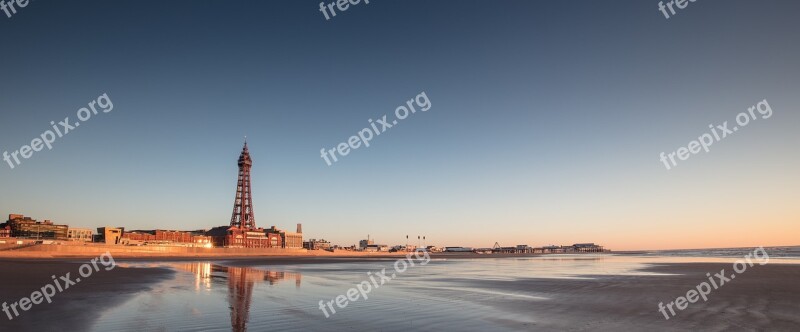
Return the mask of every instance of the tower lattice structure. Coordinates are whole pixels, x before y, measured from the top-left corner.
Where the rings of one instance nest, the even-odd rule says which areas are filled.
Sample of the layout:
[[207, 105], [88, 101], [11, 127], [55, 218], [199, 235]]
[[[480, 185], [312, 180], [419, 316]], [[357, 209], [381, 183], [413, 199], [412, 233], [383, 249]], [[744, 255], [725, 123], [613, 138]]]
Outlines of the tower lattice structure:
[[250, 173], [252, 165], [252, 161], [249, 152], [246, 140], [238, 161], [238, 170], [239, 168], [236, 194], [230, 226], [245, 230], [252, 230], [256, 229], [252, 199], [251, 178]]

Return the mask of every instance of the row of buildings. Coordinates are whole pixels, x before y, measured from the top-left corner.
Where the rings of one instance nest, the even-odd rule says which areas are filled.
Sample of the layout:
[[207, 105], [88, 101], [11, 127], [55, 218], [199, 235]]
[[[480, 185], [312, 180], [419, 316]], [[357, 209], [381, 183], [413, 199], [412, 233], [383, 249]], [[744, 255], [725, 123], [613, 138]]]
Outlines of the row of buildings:
[[603, 246], [592, 243], [580, 243], [567, 246], [558, 246], [554, 245], [539, 247], [533, 247], [526, 245], [519, 245], [512, 247], [501, 247], [497, 242], [493, 248], [482, 248], [448, 247], [445, 248], [444, 252], [471, 252], [483, 254], [493, 254], [497, 253], [508, 254], [521, 254], [544, 253], [597, 253], [608, 252], [609, 250], [604, 248]]
[[[173, 246], [192, 247], [277, 248], [319, 250], [345, 250], [369, 252], [396, 252], [418, 250], [415, 246], [397, 246], [391, 247], [381, 244], [375, 244], [373, 239], [368, 238], [359, 242], [358, 246], [346, 247], [339, 247], [323, 239], [311, 239], [303, 242], [302, 224], [297, 224], [297, 232], [290, 232], [274, 227], [263, 229], [241, 229], [229, 226], [221, 226], [206, 230], [185, 231], [169, 230], [138, 230], [126, 231], [124, 227], [99, 227], [96, 233], [91, 229], [83, 228], [72, 228], [67, 225], [55, 224], [49, 220], [39, 221], [20, 214], [9, 214], [8, 220], [0, 226], [0, 238], [12, 238], [32, 240], [44, 240], [90, 242], [135, 246]], [[507, 254], [548, 253], [597, 253], [609, 251], [602, 246], [592, 243], [579, 243], [574, 245], [533, 247], [526, 245], [519, 245], [512, 247], [502, 247], [497, 244], [491, 248], [445, 247], [441, 251], [448, 252], [470, 252], [484, 254], [502, 253]], [[428, 246], [424, 250], [432, 252], [440, 251], [436, 246]]]
[[92, 242], [94, 233], [91, 229], [77, 228], [71, 228], [67, 225], [63, 225], [55, 224], [49, 220], [39, 221], [20, 214], [9, 214], [8, 220], [4, 223], [0, 225], [0, 238], [21, 238], [26, 239], [49, 240], [76, 241]]
[[248, 230], [245, 236], [239, 237], [243, 234], [230, 234], [228, 226], [215, 227], [209, 230], [184, 231], [166, 230], [139, 230], [127, 231], [120, 227], [115, 228], [107, 227], [98, 228], [98, 233], [95, 238], [95, 242], [135, 246], [175, 246], [211, 248], [216, 247], [241, 248], [278, 248], [303, 249], [302, 230], [302, 225], [297, 223], [297, 232], [290, 232], [279, 229], [274, 226], [267, 229]]
[[[227, 235], [228, 226], [217, 227], [210, 230], [180, 231], [174, 230], [138, 230], [126, 231], [124, 227], [101, 227], [94, 230], [86, 228], [73, 228], [66, 225], [56, 224], [49, 220], [39, 221], [20, 214], [9, 214], [8, 220], [0, 226], [0, 238], [12, 238], [22, 240], [38, 240], [69, 241], [123, 245], [140, 246], [148, 245], [155, 246], [212, 247], [237, 247], [236, 238], [231, 239]], [[249, 232], [248, 237], [251, 242], [258, 238], [266, 239], [259, 242], [257, 247], [270, 248], [282, 248], [299, 249], [304, 247], [302, 232], [302, 225], [298, 223], [296, 232], [285, 231], [274, 227]], [[242, 242], [239, 247], [247, 247]]]

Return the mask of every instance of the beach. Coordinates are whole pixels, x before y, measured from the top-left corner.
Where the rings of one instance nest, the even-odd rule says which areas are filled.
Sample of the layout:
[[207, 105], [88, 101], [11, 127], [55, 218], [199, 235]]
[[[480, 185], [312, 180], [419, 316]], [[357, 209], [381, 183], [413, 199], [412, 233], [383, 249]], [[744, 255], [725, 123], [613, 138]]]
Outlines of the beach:
[[[284, 325], [288, 327], [340, 331], [374, 330], [399, 331], [411, 328], [422, 330], [476, 330], [486, 328], [511, 331], [582, 330], [662, 331], [679, 330], [742, 331], [769, 330], [797, 330], [800, 326], [800, 265], [780, 263], [754, 266], [709, 294], [707, 302], [700, 300], [667, 320], [658, 310], [658, 302], [671, 302], [708, 279], [705, 274], [732, 270], [730, 262], [702, 263], [702, 258], [680, 263], [644, 263], [653, 259], [603, 256], [495, 257], [454, 255], [450, 257], [434, 256], [428, 265], [414, 267], [371, 294], [368, 300], [355, 302], [332, 317], [326, 319], [317, 308], [317, 301], [331, 298], [364, 279], [364, 273], [390, 267], [397, 257], [270, 257], [199, 261], [189, 258], [165, 260], [118, 260], [119, 266], [110, 271], [102, 270], [54, 297], [52, 304], [40, 304], [11, 321], [0, 319], [2, 330], [37, 331], [58, 329], [91, 331], [176, 330], [241, 330], [246, 325], [253, 331]], [[76, 274], [83, 261], [31, 260], [0, 260], [4, 267], [0, 300], [14, 302], [51, 281], [51, 275]], [[249, 318], [236, 323], [231, 320], [234, 312]], [[202, 329], [184, 324], [200, 319]]]
[[648, 331], [800, 331], [800, 157], [797, 146], [800, 141], [800, 1], [695, 0], [613, 1], [382, 1], [378, 0], [262, 1], [58, 1], [0, 0], [3, 57], [0, 111], [0, 332], [117, 332], [374, 331], [389, 332]]

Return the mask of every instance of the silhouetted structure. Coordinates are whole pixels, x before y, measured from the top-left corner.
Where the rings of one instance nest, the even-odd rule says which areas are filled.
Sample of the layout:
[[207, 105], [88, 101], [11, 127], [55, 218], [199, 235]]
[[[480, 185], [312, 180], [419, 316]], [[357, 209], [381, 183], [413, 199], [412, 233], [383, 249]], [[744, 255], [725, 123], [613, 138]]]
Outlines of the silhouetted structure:
[[252, 199], [251, 178], [250, 174], [252, 165], [252, 161], [249, 152], [246, 140], [238, 161], [238, 168], [239, 168], [236, 193], [232, 215], [229, 228], [217, 227], [208, 231], [207, 235], [212, 237], [215, 246], [222, 247], [255, 248], [259, 248], [282, 247], [282, 240], [280, 234], [270, 233], [261, 228], [256, 228]]
[[245, 141], [243, 149], [238, 160], [239, 171], [236, 194], [230, 226], [242, 229], [256, 229], [255, 219], [252, 201], [251, 179], [250, 175], [252, 164], [252, 160], [250, 156], [246, 141]]

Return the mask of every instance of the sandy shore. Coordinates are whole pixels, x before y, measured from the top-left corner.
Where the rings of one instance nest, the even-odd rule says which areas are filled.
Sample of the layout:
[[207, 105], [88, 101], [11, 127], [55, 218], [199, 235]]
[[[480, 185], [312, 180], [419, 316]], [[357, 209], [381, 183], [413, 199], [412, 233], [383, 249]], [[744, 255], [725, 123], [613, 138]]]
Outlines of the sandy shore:
[[[43, 302], [32, 306], [28, 311], [17, 310], [21, 315], [10, 320], [5, 312], [0, 312], [0, 331], [86, 331], [102, 311], [113, 307], [133, 297], [136, 293], [149, 290], [149, 286], [167, 278], [171, 278], [174, 273], [171, 269], [157, 268], [127, 268], [117, 267], [107, 272], [100, 264], [100, 271], [96, 272], [52, 297], [52, 303]], [[73, 262], [48, 260], [22, 261], [16, 260], [0, 260], [0, 302], [14, 303], [25, 297], [30, 297], [32, 292], [39, 290], [47, 284], [53, 284], [52, 275], [58, 278], [70, 272], [70, 279], [74, 280], [79, 277], [79, 267], [88, 261], [77, 260]]]
[[0, 245], [0, 259], [21, 259], [25, 260], [38, 259], [91, 259], [107, 252], [115, 258], [146, 259], [168, 259], [172, 258], [197, 260], [204, 259], [278, 257], [390, 257], [401, 256], [397, 253], [379, 252], [357, 252], [341, 250], [333, 252], [317, 250], [270, 248], [261, 249], [253, 248], [209, 248], [187, 247], [151, 246], [131, 246], [96, 244], [85, 244], [69, 242], [65, 242], [59, 245], [51, 244], [25, 245], [21, 246], [15, 245]]
[[[658, 302], [669, 303], [707, 279], [706, 273], [732, 270], [728, 263], [682, 263], [678, 264], [657, 264], [642, 271], [660, 273], [656, 275], [596, 276], [591, 279], [561, 279], [529, 278], [518, 280], [453, 279], [445, 274], [441, 278], [468, 286], [505, 293], [534, 293], [549, 300], [518, 301], [503, 297], [489, 297], [481, 303], [529, 318], [536, 323], [519, 324], [497, 320], [497, 326], [513, 330], [545, 331], [551, 330], [586, 331], [594, 330], [645, 331], [703, 330], [708, 331], [725, 331], [800, 330], [800, 265], [782, 264], [755, 266], [709, 295], [709, 302], [696, 302], [667, 321], [658, 310]], [[55, 297], [52, 304], [40, 304], [11, 321], [1, 312], [0, 330], [17, 331], [86, 330], [103, 310], [123, 303], [138, 292], [148, 291], [150, 286], [173, 275], [171, 270], [160, 268], [117, 268], [111, 271], [100, 271]], [[48, 260], [0, 260], [3, 272], [0, 276], [0, 301], [13, 302], [52, 281], [50, 276], [71, 272], [74, 277], [82, 260], [71, 262]], [[285, 257], [250, 258], [226, 259], [224, 265], [238, 265], [346, 263], [394, 259], [390, 257]], [[443, 299], [458, 298], [462, 294], [447, 290], [430, 289]], [[453, 259], [475, 258], [481, 255], [449, 255]]]
[[595, 279], [586, 280], [558, 279], [532, 279], [516, 282], [490, 281], [464, 281], [478, 284], [491, 283], [491, 288], [500, 291], [534, 290], [550, 300], [530, 302], [521, 307], [512, 302], [500, 301], [493, 304], [511, 312], [516, 312], [534, 317], [537, 323], [526, 326], [525, 330], [617, 331], [800, 331], [800, 265], [769, 265], [752, 267], [727, 284], [708, 295], [708, 302], [698, 301], [668, 320], [658, 310], [658, 303], [674, 301], [678, 296], [682, 296], [702, 282], [708, 280], [706, 273], [714, 274], [723, 269], [730, 273], [732, 264], [714, 263], [682, 263], [678, 264], [659, 264], [644, 271], [676, 275], [621, 276], [599, 276]]
[[[296, 258], [316, 262], [325, 262], [331, 258], [351, 258], [356, 260], [370, 258], [397, 258], [405, 256], [409, 252], [361, 252], [340, 250], [333, 252], [321, 250], [244, 249], [216, 248], [212, 249], [198, 248], [163, 247], [136, 247], [105, 245], [87, 245], [83, 246], [73, 245], [40, 245], [28, 248], [0, 250], [0, 260], [33, 260], [42, 259], [46, 260], [69, 259], [90, 259], [108, 252], [117, 260], [156, 260], [161, 261], [216, 260], [278, 261]], [[494, 254], [488, 255], [482, 254], [454, 252], [450, 253], [431, 253], [431, 256], [439, 258], [487, 258], [510, 257], [528, 257], [539, 256], [543, 254]]]

